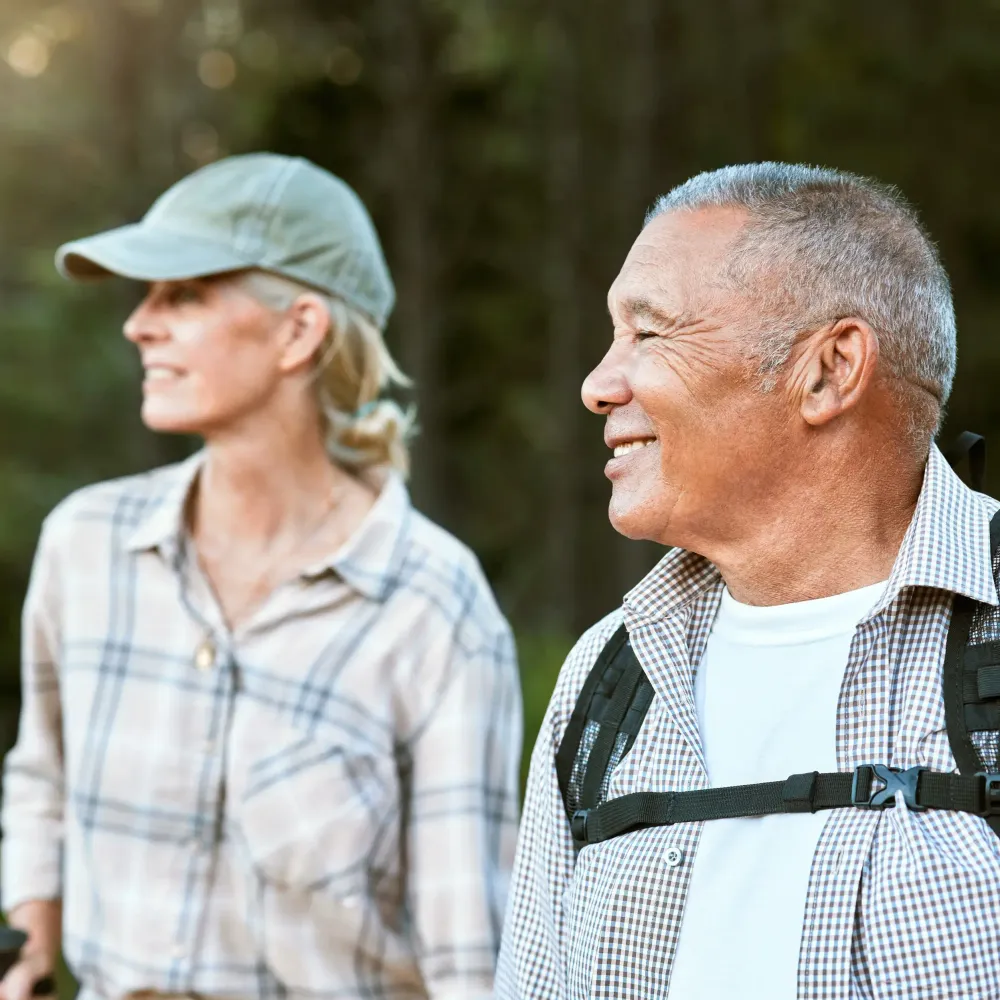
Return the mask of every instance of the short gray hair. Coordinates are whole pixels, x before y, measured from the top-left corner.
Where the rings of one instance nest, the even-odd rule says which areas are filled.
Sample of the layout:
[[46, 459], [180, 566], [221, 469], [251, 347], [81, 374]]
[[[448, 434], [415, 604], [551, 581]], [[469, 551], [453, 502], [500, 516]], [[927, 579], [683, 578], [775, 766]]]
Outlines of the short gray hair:
[[743, 208], [751, 218], [733, 246], [724, 276], [760, 301], [765, 322], [773, 325], [761, 332], [761, 369], [772, 376], [788, 359], [797, 334], [842, 317], [855, 316], [866, 321], [879, 336], [880, 364], [888, 374], [929, 391], [939, 402], [931, 423], [936, 424], [951, 389], [956, 363], [956, 323], [949, 280], [936, 249], [923, 228], [916, 213], [897, 189], [845, 171], [772, 162], [727, 167], [697, 175], [660, 198], [647, 217], [647, 222], [666, 212], [715, 206]]

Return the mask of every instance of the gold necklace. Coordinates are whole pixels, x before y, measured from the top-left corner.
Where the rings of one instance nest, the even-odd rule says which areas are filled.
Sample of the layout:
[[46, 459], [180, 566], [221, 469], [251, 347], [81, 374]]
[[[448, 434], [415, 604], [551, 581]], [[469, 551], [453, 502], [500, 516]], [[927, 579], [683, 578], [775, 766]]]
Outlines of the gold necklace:
[[[328, 496], [325, 509], [314, 525], [288, 548], [284, 551], [266, 561], [264, 569], [258, 578], [266, 581], [268, 577], [282, 561], [289, 559], [315, 539], [329, 520], [332, 514], [338, 509], [343, 498], [338, 496], [338, 491], [335, 487]], [[236, 624], [243, 620], [252, 609], [259, 606], [275, 589], [275, 585], [268, 585], [264, 593], [252, 592], [250, 599], [243, 602], [235, 609], [231, 608], [227, 612], [223, 610], [223, 603], [216, 592], [215, 598], [230, 630], [234, 630]], [[195, 651], [194, 662], [196, 669], [202, 672], [209, 670], [215, 663], [217, 651], [213, 636], [210, 631], [204, 638]], [[191, 539], [194, 553], [211, 589], [216, 590], [198, 552], [197, 542], [192, 534]]]

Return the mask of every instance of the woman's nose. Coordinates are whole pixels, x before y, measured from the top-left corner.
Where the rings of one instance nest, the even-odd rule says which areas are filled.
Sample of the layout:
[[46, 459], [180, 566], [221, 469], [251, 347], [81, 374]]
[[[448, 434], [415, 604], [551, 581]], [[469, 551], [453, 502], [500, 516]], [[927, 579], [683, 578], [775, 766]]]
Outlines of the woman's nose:
[[126, 339], [135, 344], [156, 339], [164, 335], [163, 326], [147, 296], [135, 309], [126, 320], [123, 327], [123, 333]]

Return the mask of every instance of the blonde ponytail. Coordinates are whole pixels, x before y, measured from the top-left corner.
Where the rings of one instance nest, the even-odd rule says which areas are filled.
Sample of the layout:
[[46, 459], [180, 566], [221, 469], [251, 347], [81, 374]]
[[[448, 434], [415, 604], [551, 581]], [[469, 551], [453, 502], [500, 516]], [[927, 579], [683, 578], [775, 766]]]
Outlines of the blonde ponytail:
[[394, 400], [379, 397], [386, 388], [411, 384], [389, 352], [380, 329], [367, 317], [341, 300], [284, 277], [253, 269], [241, 275], [240, 280], [246, 290], [263, 304], [278, 310], [288, 309], [298, 296], [308, 292], [320, 296], [329, 311], [330, 325], [323, 345], [318, 353], [314, 375], [314, 388], [323, 425], [327, 450], [333, 459], [346, 468], [359, 472], [374, 467], [390, 467], [405, 477], [409, 471], [409, 441], [413, 434], [415, 415], [412, 408], [404, 411]]

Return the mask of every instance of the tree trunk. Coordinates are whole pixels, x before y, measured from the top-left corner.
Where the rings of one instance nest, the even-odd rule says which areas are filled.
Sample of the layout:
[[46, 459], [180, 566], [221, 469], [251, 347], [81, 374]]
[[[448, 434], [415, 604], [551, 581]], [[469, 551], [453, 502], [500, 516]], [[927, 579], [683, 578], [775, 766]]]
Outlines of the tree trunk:
[[439, 401], [439, 343], [435, 298], [435, 257], [432, 234], [436, 180], [431, 137], [433, 110], [432, 73], [428, 52], [426, 14], [421, 0], [380, 0], [377, 22], [382, 33], [385, 68], [384, 82], [388, 116], [383, 165], [392, 221], [389, 251], [397, 293], [394, 322], [402, 367], [415, 384], [420, 433], [415, 449], [412, 488], [416, 502], [430, 515], [439, 519], [443, 514], [442, 422]]
[[552, 424], [548, 510], [549, 548], [548, 552], [549, 594], [552, 623], [563, 630], [577, 626], [577, 587], [581, 492], [579, 428], [582, 320], [580, 303], [579, 258], [581, 240], [582, 196], [578, 47], [572, 33], [578, 12], [572, 0], [553, 0], [548, 24], [550, 77], [547, 116], [546, 179], [548, 209], [546, 279], [549, 353], [548, 377]]

